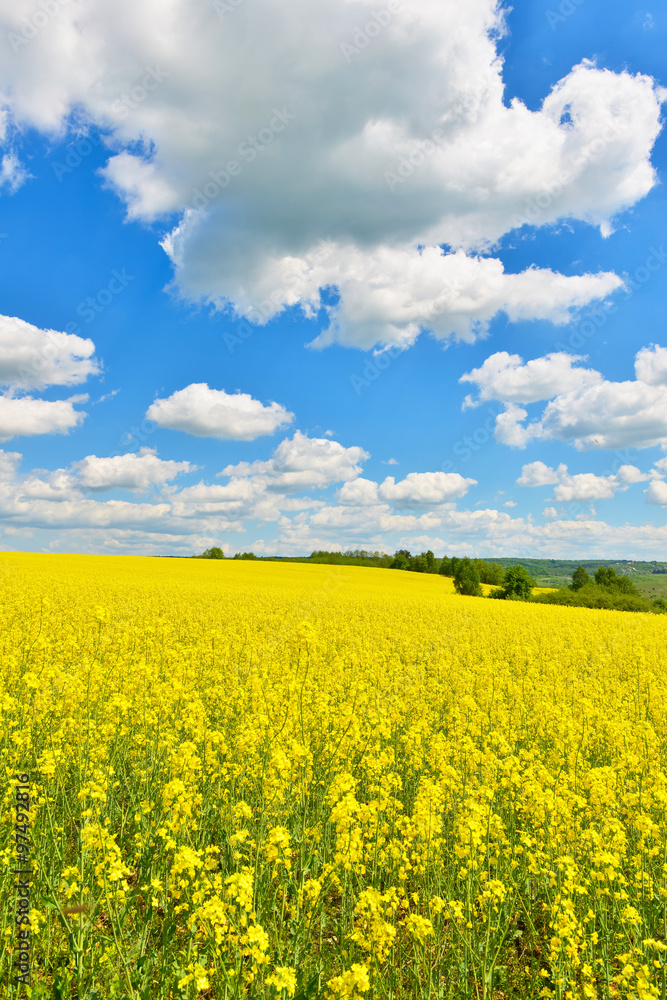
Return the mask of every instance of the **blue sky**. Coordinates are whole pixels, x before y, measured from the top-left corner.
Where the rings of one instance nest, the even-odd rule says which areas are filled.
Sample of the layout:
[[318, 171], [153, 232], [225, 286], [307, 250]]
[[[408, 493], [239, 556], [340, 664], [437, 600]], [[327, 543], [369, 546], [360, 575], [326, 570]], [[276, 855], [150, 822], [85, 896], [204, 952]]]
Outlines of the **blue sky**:
[[570, 0], [518, 4], [510, 11], [476, 0], [462, 14], [454, 3], [290, 0], [278, 10], [267, 0], [173, 0], [157, 32], [149, 0], [76, 3], [0, 0], [0, 474], [0, 549], [187, 555], [217, 543], [228, 553], [304, 554], [315, 548], [432, 549], [440, 554], [667, 559], [667, 351], [664, 334], [666, 141], [663, 126], [667, 13], [658, 7]]

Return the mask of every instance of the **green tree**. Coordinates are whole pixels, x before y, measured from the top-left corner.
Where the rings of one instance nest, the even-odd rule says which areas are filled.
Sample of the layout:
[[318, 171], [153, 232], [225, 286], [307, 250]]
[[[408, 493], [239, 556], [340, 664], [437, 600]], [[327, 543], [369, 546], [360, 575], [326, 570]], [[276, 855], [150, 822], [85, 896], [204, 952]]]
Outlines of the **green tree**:
[[390, 566], [391, 569], [409, 570], [411, 563], [411, 553], [407, 550], [399, 550], [395, 552], [394, 558]]
[[457, 564], [454, 576], [454, 586], [458, 594], [466, 596], [482, 596], [479, 574], [472, 560], [467, 557], [461, 560], [457, 560]]
[[212, 559], [224, 559], [225, 557], [224, 553], [220, 547], [213, 547], [204, 551], [199, 558]]
[[453, 576], [452, 561], [450, 558], [445, 555], [442, 559], [440, 564], [439, 573], [444, 576], [449, 577]]
[[573, 571], [572, 578], [571, 589], [577, 591], [590, 582], [590, 577], [587, 571], [583, 566], [580, 566]]
[[535, 586], [535, 582], [524, 566], [518, 565], [508, 567], [505, 573], [504, 589], [506, 598], [522, 600], [527, 600], [530, 596], [532, 590]]
[[595, 574], [595, 581], [598, 585], [619, 593], [636, 596], [641, 596], [639, 591], [627, 576], [617, 574], [613, 567], [608, 567], [600, 566]]

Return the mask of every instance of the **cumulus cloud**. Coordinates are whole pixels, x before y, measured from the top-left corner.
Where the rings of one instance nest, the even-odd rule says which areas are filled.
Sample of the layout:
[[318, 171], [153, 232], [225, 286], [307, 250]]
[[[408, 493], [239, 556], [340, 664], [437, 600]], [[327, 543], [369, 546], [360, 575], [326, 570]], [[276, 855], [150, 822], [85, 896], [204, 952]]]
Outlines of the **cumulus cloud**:
[[146, 417], [156, 423], [158, 427], [183, 431], [195, 436], [244, 441], [251, 441], [260, 436], [272, 434], [278, 429], [292, 422], [295, 416], [278, 403], [272, 402], [266, 406], [249, 395], [242, 393], [229, 394], [222, 390], [211, 389], [206, 383], [194, 383], [164, 399], [156, 399], [147, 410]]
[[15, 437], [57, 433], [67, 433], [85, 419], [86, 413], [73, 409], [76, 403], [84, 402], [89, 398], [85, 395], [78, 395], [65, 400], [51, 402], [30, 397], [15, 398], [7, 396], [0, 396], [0, 442], [5, 442]]
[[610, 293], [618, 280], [608, 275], [562, 276], [532, 268], [520, 275], [504, 275], [500, 261], [440, 253], [443, 244], [462, 251], [487, 248], [503, 234], [526, 223], [545, 226], [563, 218], [578, 218], [610, 232], [616, 215], [642, 198], [656, 182], [650, 156], [660, 125], [661, 91], [648, 76], [611, 72], [583, 62], [558, 81], [534, 111], [504, 93], [499, 42], [506, 11], [494, 0], [475, 0], [465, 6], [421, 0], [402, 5], [365, 48], [354, 41], [377, 13], [369, 0], [342, 4], [335, 0], [293, 0], [278, 7], [270, 0], [237, 5], [232, 16], [219, 17], [213, 4], [174, 0], [156, 32], [153, 0], [100, 0], [61, 6], [57, 17], [28, 41], [23, 33], [33, 0], [1, 0], [0, 23], [8, 42], [0, 68], [0, 94], [16, 124], [56, 134], [72, 115], [106, 130], [110, 152], [104, 179], [126, 203], [129, 218], [150, 219], [174, 213], [178, 220], [163, 244], [174, 265], [176, 285], [184, 296], [233, 307], [238, 314], [267, 318], [286, 306], [299, 305], [310, 315], [319, 307], [322, 287], [337, 287], [340, 297], [320, 342], [410, 344], [421, 327], [471, 340], [500, 309], [511, 317], [562, 320], [570, 309]]
[[402, 480], [397, 483], [393, 477], [387, 477], [379, 488], [379, 495], [382, 499], [400, 506], [426, 506], [442, 504], [464, 496], [471, 485], [476, 485], [477, 480], [465, 478], [458, 473], [428, 472], [426, 473], [410, 473]]
[[654, 480], [645, 492], [645, 499], [647, 503], [654, 505], [667, 506], [667, 483], [662, 480]]
[[15, 152], [11, 151], [4, 154], [0, 159], [0, 189], [7, 188], [12, 195], [22, 186], [29, 174]]
[[378, 485], [376, 482], [360, 477], [346, 483], [338, 490], [337, 496], [338, 504], [362, 507], [377, 505], [380, 501], [378, 490]]
[[[15, 536], [45, 530], [59, 533], [50, 543], [51, 548], [68, 550], [190, 554], [220, 542], [228, 552], [239, 547], [270, 553], [298, 554], [321, 548], [337, 550], [360, 547], [390, 551], [399, 546], [478, 555], [580, 556], [583, 545], [591, 555], [608, 555], [609, 551], [635, 558], [667, 547], [667, 526], [650, 524], [607, 525], [591, 512], [568, 518], [552, 507], [544, 510], [545, 522], [537, 525], [531, 517], [514, 517], [507, 510], [487, 509], [463, 510], [451, 502], [423, 504], [421, 509], [401, 509], [401, 500], [382, 500], [378, 485], [359, 477], [358, 464], [367, 454], [359, 449], [319, 450], [336, 442], [296, 435], [256, 475], [247, 474], [255, 462], [223, 485], [201, 483], [180, 489], [165, 484], [158, 502], [131, 502], [98, 498], [95, 487], [142, 488], [186, 471], [184, 463], [156, 465], [157, 456], [147, 450], [138, 456], [142, 469], [122, 455], [123, 461], [105, 469], [96, 456], [46, 474], [42, 469], [19, 475], [19, 453], [0, 452], [0, 521]], [[287, 493], [339, 480], [344, 481], [335, 503]], [[620, 485], [644, 478], [634, 466], [625, 466], [616, 474]], [[663, 480], [657, 477], [647, 501], [664, 505]], [[524, 470], [525, 480], [554, 479], [554, 470], [545, 472]], [[276, 537], [265, 541], [257, 528], [274, 521]], [[560, 466], [555, 472], [561, 485], [577, 479]], [[657, 462], [651, 474], [660, 478], [667, 470]], [[300, 487], [294, 479], [280, 481], [291, 472], [300, 474]], [[317, 454], [327, 469], [318, 479]], [[258, 532], [242, 541], [235, 540], [240, 532]], [[424, 497], [423, 481], [413, 496]]]
[[[594, 448], [644, 448], [660, 445], [667, 448], [667, 380], [661, 382], [664, 360], [662, 347], [640, 349], [635, 358], [636, 373], [650, 381], [641, 379], [618, 382], [607, 381], [596, 370], [573, 367], [583, 359], [575, 355], [553, 354], [524, 363], [520, 357], [501, 352], [488, 358], [480, 368], [465, 374], [460, 381], [471, 381], [479, 387], [480, 399], [493, 399], [505, 404], [505, 409], [496, 417], [495, 438], [502, 443], [522, 449], [532, 439], [559, 440], [571, 443], [579, 450]], [[517, 404], [516, 400], [528, 403], [546, 399], [550, 399], [538, 419], [528, 421], [529, 412]], [[463, 405], [473, 405], [469, 396]]]
[[271, 490], [282, 492], [296, 492], [313, 488], [323, 489], [337, 482], [345, 482], [355, 479], [361, 472], [361, 462], [369, 458], [369, 454], [357, 446], [347, 447], [326, 438], [310, 438], [298, 430], [291, 439], [285, 439], [278, 445], [270, 459], [266, 461], [244, 462], [226, 467], [220, 475], [235, 477], [252, 476]]
[[[503, 311], [510, 320], [543, 319], [556, 323], [567, 323], [577, 306], [605, 297], [622, 285], [621, 279], [610, 273], [566, 277], [547, 269], [532, 268], [520, 274], [506, 274], [500, 260], [467, 255], [463, 252], [445, 253], [438, 247], [426, 247], [419, 254], [408, 248], [379, 248], [372, 258], [367, 253], [348, 246], [332, 251], [325, 264], [307, 270], [316, 286], [335, 285], [340, 295], [339, 306], [329, 310], [330, 324], [311, 344], [316, 348], [335, 343], [368, 349], [377, 344], [410, 346], [424, 328], [440, 340], [454, 339], [471, 343], [487, 332], [492, 318]], [[320, 300], [313, 298], [314, 307]]]
[[82, 489], [97, 492], [119, 489], [143, 492], [151, 487], [161, 485], [170, 481], [180, 474], [193, 471], [196, 467], [187, 461], [179, 462], [159, 459], [154, 449], [143, 448], [137, 453], [130, 453], [109, 457], [87, 456], [82, 460], [72, 464], [72, 480]]
[[604, 476], [599, 476], [592, 473], [570, 474], [567, 465], [561, 463], [555, 470], [539, 460], [523, 466], [521, 475], [516, 481], [518, 485], [526, 487], [540, 487], [548, 485], [556, 486], [551, 499], [561, 502], [587, 501], [612, 498], [616, 492], [626, 490], [628, 486], [649, 479], [649, 475], [643, 474], [637, 467], [627, 464], [621, 466], [617, 473]]
[[464, 374], [458, 381], [472, 383], [478, 388], [478, 397], [475, 401], [469, 395], [464, 402], [464, 406], [478, 405], [486, 400], [500, 400], [504, 402], [525, 404], [550, 399], [559, 394], [600, 383], [603, 377], [596, 371], [574, 366], [585, 359], [562, 352], [554, 353], [524, 363], [522, 357], [503, 351], [494, 354], [485, 360], [481, 367]]
[[15, 317], [0, 316], [0, 385], [23, 389], [35, 389], [58, 385], [68, 386], [84, 382], [88, 377], [99, 373], [99, 366], [94, 356], [95, 347], [92, 341], [72, 334], [50, 330], [43, 330]]
[[667, 385], [667, 349], [658, 345], [652, 345], [651, 347], [642, 349], [637, 353], [635, 361], [635, 372], [637, 380], [650, 385]]
[[403, 480], [396, 482], [394, 477], [388, 477], [380, 484], [360, 477], [344, 484], [338, 491], [337, 496], [338, 503], [344, 506], [366, 507], [386, 503], [402, 508], [428, 508], [446, 503], [464, 496], [471, 485], [476, 485], [476, 480], [463, 478], [459, 473], [429, 472], [425, 473], [409, 473]]
[[22, 458], [21, 454], [17, 452], [6, 452], [0, 448], [0, 481], [5, 481], [14, 479], [18, 468]]

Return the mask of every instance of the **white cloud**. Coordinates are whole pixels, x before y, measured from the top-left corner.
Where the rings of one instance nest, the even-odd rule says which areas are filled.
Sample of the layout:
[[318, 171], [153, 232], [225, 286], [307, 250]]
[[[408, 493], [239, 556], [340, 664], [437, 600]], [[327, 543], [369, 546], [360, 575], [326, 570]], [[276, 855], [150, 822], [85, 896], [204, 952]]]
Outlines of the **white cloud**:
[[566, 470], [566, 466], [560, 466], [558, 472], [551, 468], [541, 461], [536, 461], [525, 465], [522, 468], [521, 476], [516, 481], [517, 485], [525, 487], [536, 487], [556, 484], [559, 480], [559, 473], [562, 468]]
[[[165, 485], [160, 503], [104, 500], [84, 495], [84, 484], [93, 482], [113, 488], [119, 484], [120, 465], [106, 471], [95, 462], [85, 461], [48, 473], [36, 469], [23, 477], [18, 474], [19, 453], [0, 453], [0, 466], [9, 474], [0, 476], [0, 522], [17, 539], [33, 532], [32, 547], [44, 545], [56, 550], [188, 555], [220, 542], [228, 552], [239, 548], [283, 554], [298, 554], [321, 548], [337, 550], [360, 547], [390, 551], [397, 547], [482, 556], [521, 555], [580, 558], [582, 551], [594, 556], [640, 557], [667, 552], [667, 526], [648, 523], [613, 526], [597, 520], [593, 511], [570, 517], [551, 506], [544, 511], [544, 524], [497, 509], [461, 510], [448, 501], [410, 512], [393, 508], [389, 502], [363, 503], [365, 490], [373, 501], [377, 484], [359, 478], [352, 450], [339, 447], [344, 454], [324, 454], [328, 467], [318, 486], [343, 474], [350, 477], [340, 491], [338, 503], [324, 503], [305, 496], [286, 496], [271, 487], [292, 488], [294, 481], [280, 482], [289, 461], [278, 462], [259, 476], [240, 475], [224, 485], [198, 484], [181, 490]], [[124, 485], [161, 481], [177, 471], [150, 463], [157, 456], [147, 450], [139, 457], [145, 466], [141, 472], [126, 462]], [[321, 444], [336, 444], [325, 439], [312, 440], [294, 435], [301, 458], [302, 487], [313, 480], [316, 470], [312, 459]], [[666, 497], [661, 479], [655, 479], [647, 501], [663, 505]], [[639, 480], [641, 474], [633, 467], [622, 467], [616, 475], [620, 485]], [[264, 539], [257, 526], [274, 521], [277, 538]], [[557, 470], [560, 486], [586, 477], [570, 476], [564, 466]], [[250, 527], [258, 543], [239, 536]], [[652, 474], [662, 477], [664, 470], [656, 464]], [[87, 470], [79, 482], [76, 477], [80, 470]], [[153, 474], [143, 477], [150, 464]], [[547, 471], [541, 478], [554, 479]]]
[[28, 176], [27, 170], [21, 162], [15, 152], [10, 151], [4, 154], [0, 160], [0, 189], [6, 187], [11, 194], [15, 193], [24, 183]]
[[412, 344], [422, 329], [427, 329], [439, 340], [455, 339], [471, 343], [487, 332], [491, 318], [503, 311], [511, 320], [545, 319], [555, 323], [567, 322], [576, 308], [595, 299], [602, 299], [622, 285], [621, 279], [610, 273], [566, 277], [546, 269], [533, 268], [520, 274], [506, 274], [499, 259], [468, 256], [464, 252], [445, 253], [438, 247], [427, 247], [419, 254], [411, 248], [380, 247], [372, 258], [366, 251], [347, 246], [331, 251], [324, 264], [309, 268], [308, 273], [317, 286], [333, 283], [340, 293], [340, 303], [330, 313], [331, 323], [311, 344], [316, 348], [335, 343], [368, 349], [377, 344], [407, 346]]
[[22, 458], [21, 454], [17, 452], [6, 452], [0, 448], [0, 481], [6, 481], [14, 479]]
[[154, 450], [143, 448], [137, 454], [131, 453], [109, 457], [87, 456], [82, 460], [72, 464], [72, 480], [82, 489], [97, 492], [120, 489], [142, 492], [153, 486], [163, 485], [180, 474], [193, 471], [196, 467], [187, 462], [165, 461], [158, 458]]
[[[505, 410], [496, 417], [495, 438], [502, 443], [522, 449], [532, 439], [568, 441], [580, 450], [592, 448], [644, 448], [661, 445], [667, 449], [667, 382], [661, 383], [665, 355], [662, 348], [656, 346], [638, 351], [635, 361], [636, 371], [651, 381], [608, 382], [596, 370], [572, 367], [582, 358], [565, 354], [552, 354], [524, 363], [519, 356], [500, 352], [489, 357], [480, 368], [465, 374], [460, 380], [473, 382], [480, 388], [480, 400], [494, 399], [505, 404]], [[540, 417], [525, 423], [529, 411], [517, 405], [517, 401], [529, 403], [550, 398]], [[468, 396], [464, 405], [475, 405]]]
[[91, 340], [67, 333], [40, 329], [16, 317], [0, 316], [0, 385], [24, 389], [33, 389], [57, 385], [68, 386], [84, 382], [89, 376], [99, 374], [99, 366], [94, 356], [95, 346]]
[[278, 403], [272, 402], [266, 406], [244, 393], [229, 394], [222, 390], [210, 389], [206, 383], [194, 383], [164, 399], [156, 399], [147, 410], [146, 417], [154, 421], [159, 427], [182, 431], [197, 436], [244, 441], [251, 441], [260, 436], [271, 434], [293, 421], [295, 416]]
[[393, 503], [398, 506], [418, 507], [442, 504], [464, 496], [471, 485], [476, 485], [477, 481], [470, 478], [465, 478], [458, 473], [429, 472], [425, 473], [410, 473], [402, 480], [396, 483], [394, 477], [387, 477], [379, 488], [380, 499]]
[[478, 399], [474, 401], [466, 396], [466, 405], [476, 405], [487, 400], [500, 400], [510, 403], [529, 403], [550, 399], [559, 394], [597, 384], [602, 381], [602, 377], [597, 371], [573, 366], [584, 359], [579, 356], [562, 353], [552, 353], [525, 363], [521, 357], [502, 351], [489, 356], [481, 367], [464, 374], [458, 381], [474, 383], [479, 391]]
[[50, 402], [30, 397], [14, 398], [0, 395], [0, 442], [8, 441], [14, 437], [56, 433], [67, 433], [85, 419], [86, 413], [74, 409], [74, 404], [86, 401], [88, 397], [79, 395], [66, 400]]
[[601, 476], [592, 473], [570, 474], [565, 464], [560, 464], [555, 470], [539, 460], [523, 466], [521, 475], [516, 481], [518, 485], [526, 487], [538, 487], [555, 484], [553, 499], [559, 502], [578, 502], [611, 498], [616, 492], [626, 490], [629, 485], [648, 480], [649, 476], [642, 473], [637, 467], [626, 464], [621, 466], [616, 474]]
[[376, 505], [380, 502], [377, 483], [360, 477], [344, 484], [338, 491], [337, 496], [338, 504], [354, 506], [372, 506]]
[[667, 506], [667, 483], [661, 480], [654, 480], [645, 492], [645, 498], [647, 503], [655, 505]]
[[657, 445], [667, 445], [667, 386], [650, 386], [640, 382], [606, 382], [575, 392], [567, 393], [557, 397], [548, 404], [541, 418], [539, 436], [572, 442], [580, 450], [592, 448], [645, 448]]
[[269, 461], [244, 462], [226, 467], [221, 474], [225, 476], [253, 476], [270, 490], [282, 492], [296, 492], [312, 488], [323, 489], [336, 482], [345, 482], [355, 479], [361, 472], [360, 463], [370, 457], [362, 448], [354, 446], [346, 448], [337, 442], [324, 438], [309, 438], [298, 430], [291, 439], [284, 439], [277, 447]]
[[635, 371], [637, 380], [650, 385], [667, 385], [667, 349], [658, 345], [652, 345], [651, 347], [642, 349], [637, 353], [635, 361]]
[[531, 438], [539, 436], [539, 426], [533, 423], [527, 428], [522, 425], [528, 414], [526, 410], [512, 403], [507, 403], [504, 411], [497, 415], [495, 427], [495, 437], [500, 443], [523, 449]]
[[[230, 16], [219, 17], [213, 4], [171, 0], [167, 17], [157, 13], [153, 0], [100, 0], [62, 6], [44, 29], [24, 36], [26, 20], [35, 13], [31, 0], [0, 0], [0, 25], [8, 41], [0, 67], [0, 93], [17, 125], [57, 134], [70, 116], [108, 129], [110, 154], [104, 177], [126, 202], [130, 218], [151, 219], [162, 213], [176, 212], [181, 220], [164, 244], [175, 265], [177, 285], [185, 296], [233, 305], [246, 316], [271, 303], [263, 318], [288, 305], [317, 308], [320, 287], [336, 285], [342, 297], [323, 339], [364, 346], [376, 343], [410, 343], [422, 325], [442, 336], [473, 338], [499, 309], [517, 318], [563, 319], [568, 310], [610, 292], [611, 276], [567, 277], [530, 269], [520, 275], [504, 275], [498, 260], [453, 260], [436, 248], [485, 248], [528, 218], [539, 226], [574, 217], [611, 231], [614, 217], [644, 196], [656, 181], [649, 155], [660, 128], [660, 91], [647, 76], [611, 72], [586, 63], [574, 67], [533, 111], [504, 91], [499, 43], [506, 12], [493, 0], [475, 0], [467, 5], [419, 0], [401, 6], [366, 47], [356, 49], [354, 39], [376, 12], [370, 1], [342, 4], [336, 0], [241, 3]], [[329, 255], [318, 253], [321, 238], [328, 240]]]
[[381, 484], [362, 478], [358, 478], [344, 484], [337, 493], [338, 503], [345, 506], [367, 507], [389, 503], [400, 508], [426, 508], [444, 504], [464, 496], [471, 485], [476, 485], [476, 480], [463, 478], [459, 473], [427, 472], [429, 473], [410, 473], [402, 480], [397, 483], [393, 477], [387, 477]]

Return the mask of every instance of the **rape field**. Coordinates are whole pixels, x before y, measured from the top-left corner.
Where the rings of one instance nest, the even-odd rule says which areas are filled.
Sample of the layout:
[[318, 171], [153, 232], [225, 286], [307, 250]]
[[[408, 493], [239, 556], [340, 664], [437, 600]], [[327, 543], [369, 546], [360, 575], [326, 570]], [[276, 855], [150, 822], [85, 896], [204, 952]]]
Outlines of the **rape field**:
[[[667, 883], [667, 695], [664, 666], [667, 626], [664, 616], [573, 609], [458, 597], [443, 577], [377, 570], [306, 565], [15, 554], [0, 559], [0, 688], [3, 794], [0, 854], [2, 996], [70, 998], [347, 998], [664, 998]], [[29, 779], [31, 986], [12, 986], [12, 948], [17, 944], [15, 866], [27, 860], [14, 838], [17, 774]]]

